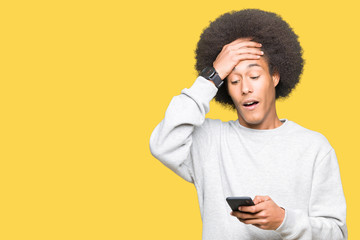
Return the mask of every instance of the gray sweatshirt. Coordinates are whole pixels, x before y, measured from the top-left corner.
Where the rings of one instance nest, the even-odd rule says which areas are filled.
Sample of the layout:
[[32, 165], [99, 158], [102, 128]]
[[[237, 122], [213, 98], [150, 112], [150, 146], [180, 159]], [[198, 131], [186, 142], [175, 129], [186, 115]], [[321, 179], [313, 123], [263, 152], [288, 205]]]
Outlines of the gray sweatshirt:
[[[203, 226], [202, 240], [220, 240], [235, 239], [239, 240], [272, 239], [317, 239], [336, 240], [347, 239], [346, 210], [346, 203], [342, 187], [338, 163], [334, 149], [323, 135], [317, 132], [309, 130], [287, 119], [279, 119], [284, 123], [275, 129], [261, 130], [253, 129], [242, 126], [238, 120], [225, 122], [217, 119], [204, 118], [209, 109], [209, 103], [217, 93], [217, 88], [210, 82], [203, 77], [199, 76], [191, 87], [183, 89], [180, 95], [173, 97], [165, 113], [165, 117], [156, 127], [150, 137], [150, 148], [152, 155], [185, 180], [194, 184], [197, 192]], [[244, 224], [235, 217], [230, 215], [231, 210], [226, 201], [226, 197], [233, 196], [248, 196], [253, 198], [257, 195], [268, 195], [276, 204], [285, 209], [285, 216], [281, 225], [275, 230], [264, 230], [250, 224]]]

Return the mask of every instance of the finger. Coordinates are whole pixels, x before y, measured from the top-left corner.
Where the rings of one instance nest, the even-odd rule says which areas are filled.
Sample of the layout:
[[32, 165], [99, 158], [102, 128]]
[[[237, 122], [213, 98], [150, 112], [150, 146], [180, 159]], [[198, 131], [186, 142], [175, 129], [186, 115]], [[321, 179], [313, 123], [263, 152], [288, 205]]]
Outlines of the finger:
[[236, 56], [235, 59], [238, 62], [245, 60], [256, 60], [260, 59], [261, 56], [260, 55], [250, 54], [240, 54]]
[[263, 202], [263, 200], [262, 196], [257, 195], [257, 197], [256, 195], [253, 201], [255, 205], [259, 203]]
[[236, 54], [241, 54], [248, 53], [258, 55], [262, 55], [265, 53], [259, 48], [241, 48], [233, 52]]
[[257, 42], [251, 41], [243, 41], [245, 42], [240, 42], [233, 45], [231, 46], [234, 48], [252, 47], [254, 48], [255, 47], [260, 48], [258, 47], [262, 47], [262, 44]]
[[230, 46], [235, 45], [242, 42], [246, 41], [250, 41], [254, 38], [250, 37], [246, 37], [248, 38], [239, 38], [235, 40], [228, 44]]
[[232, 215], [238, 218], [243, 220], [250, 219], [260, 218], [262, 217], [258, 214], [260, 213], [253, 214], [244, 212], [235, 211]]
[[255, 196], [255, 199], [254, 197], [253, 201], [255, 205], [261, 202], [261, 200], [259, 196]]
[[[265, 216], [265, 211], [263, 210], [267, 210], [270, 206], [269, 205], [269, 201], [271, 200], [265, 200], [267, 201], [263, 201], [253, 206], [243, 206], [241, 207], [241, 211], [247, 212], [253, 214], [253, 215], [257, 214], [257, 217], [262, 218], [266, 217]], [[248, 210], [249, 207], [253, 207], [255, 210], [254, 209], [251, 213], [251, 208]]]
[[260, 204], [256, 205], [250, 206], [243, 206], [239, 207], [239, 210], [243, 212], [253, 213], [257, 213], [263, 210], [264, 208], [264, 206]]
[[251, 224], [262, 225], [266, 223], [266, 220], [264, 219], [250, 219], [246, 220], [241, 220], [241, 222], [243, 222], [245, 224]]
[[268, 196], [264, 196], [264, 200], [267, 201], [272, 199]]
[[261, 228], [263, 227], [259, 224], [252, 224], [255, 226], [259, 228]]
[[253, 201], [255, 205], [262, 202], [269, 200], [270, 200], [272, 199], [268, 196], [261, 196], [257, 195], [257, 197], [256, 195]]

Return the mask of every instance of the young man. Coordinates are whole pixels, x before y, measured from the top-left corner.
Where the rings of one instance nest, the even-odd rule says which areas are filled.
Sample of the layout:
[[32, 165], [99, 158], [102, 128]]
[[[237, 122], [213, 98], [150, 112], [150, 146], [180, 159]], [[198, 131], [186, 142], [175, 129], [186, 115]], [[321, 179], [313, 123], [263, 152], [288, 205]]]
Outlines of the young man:
[[[224, 14], [214, 21], [202, 34], [196, 50], [196, 67], [200, 74], [191, 88], [182, 90], [180, 95], [173, 98], [166, 112], [165, 117], [155, 129], [150, 138], [150, 149], [153, 155], [174, 172], [186, 180], [194, 184], [197, 190], [203, 224], [203, 240], [217, 239], [322, 239], [331, 240], [347, 239], [346, 212], [346, 205], [335, 151], [322, 134], [304, 128], [289, 119], [279, 119], [276, 112], [275, 100], [289, 95], [299, 81], [303, 67], [302, 50], [296, 35], [287, 23], [276, 14], [254, 9], [248, 9]], [[209, 109], [209, 101], [214, 99], [237, 110], [238, 120], [225, 122], [215, 119], [204, 118]], [[238, 211], [232, 212], [226, 201], [229, 196], [254, 196], [254, 206], [241, 207]]]

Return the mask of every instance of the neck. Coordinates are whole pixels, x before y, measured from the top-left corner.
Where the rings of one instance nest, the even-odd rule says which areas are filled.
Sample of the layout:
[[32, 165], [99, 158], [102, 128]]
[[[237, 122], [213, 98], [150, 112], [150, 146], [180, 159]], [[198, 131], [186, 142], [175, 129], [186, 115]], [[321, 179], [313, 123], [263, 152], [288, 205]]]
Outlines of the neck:
[[256, 123], [249, 121], [251, 120], [247, 121], [238, 113], [240, 112], [237, 113], [239, 121], [240, 124], [245, 127], [255, 129], [261, 130], [272, 129], [276, 128], [282, 125], [283, 124], [280, 120], [277, 115], [276, 109], [275, 107], [268, 113], [270, 114], [265, 114], [268, 116], [265, 116], [261, 122]]
[[252, 123], [247, 122], [243, 119], [240, 116], [239, 119], [239, 123], [243, 126], [248, 128], [261, 130], [272, 129], [279, 127], [283, 124], [279, 119], [278, 117], [272, 121], [263, 122], [254, 124]]

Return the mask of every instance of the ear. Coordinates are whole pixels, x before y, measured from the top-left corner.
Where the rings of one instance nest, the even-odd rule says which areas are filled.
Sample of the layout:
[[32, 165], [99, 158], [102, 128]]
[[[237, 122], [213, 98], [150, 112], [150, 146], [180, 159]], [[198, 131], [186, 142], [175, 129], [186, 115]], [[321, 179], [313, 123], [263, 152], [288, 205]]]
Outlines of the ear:
[[274, 70], [272, 77], [273, 83], [275, 88], [277, 86], [280, 80], [280, 75], [278, 71], [276, 70]]

